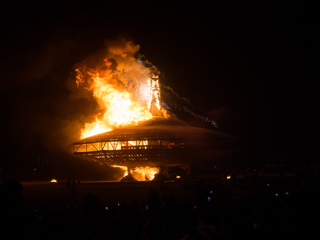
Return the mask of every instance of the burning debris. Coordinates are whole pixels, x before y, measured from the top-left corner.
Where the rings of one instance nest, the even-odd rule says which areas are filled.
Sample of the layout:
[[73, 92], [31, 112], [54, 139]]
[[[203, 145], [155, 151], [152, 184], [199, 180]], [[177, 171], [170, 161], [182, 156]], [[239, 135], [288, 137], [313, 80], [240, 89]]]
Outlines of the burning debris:
[[122, 179], [126, 177], [127, 180], [134, 179], [140, 181], [149, 181], [154, 179], [157, 173], [158, 174], [160, 171], [161, 170], [157, 167], [141, 167], [129, 168], [125, 166], [113, 165], [110, 167], [115, 167], [124, 170], [124, 175], [123, 173]]

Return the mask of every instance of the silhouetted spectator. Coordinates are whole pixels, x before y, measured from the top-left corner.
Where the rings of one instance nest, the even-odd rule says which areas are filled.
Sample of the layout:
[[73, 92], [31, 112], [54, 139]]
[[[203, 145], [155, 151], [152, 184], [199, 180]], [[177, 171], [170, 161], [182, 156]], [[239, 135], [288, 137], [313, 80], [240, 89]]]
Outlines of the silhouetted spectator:
[[13, 180], [6, 180], [1, 183], [0, 188], [0, 239], [17, 239], [23, 236], [22, 230], [24, 229], [23, 203], [22, 194], [23, 188], [21, 184], [17, 181]]
[[231, 176], [230, 183], [233, 187], [234, 186], [237, 184], [237, 175], [234, 171]]
[[151, 189], [149, 193], [149, 197], [148, 204], [146, 207], [146, 210], [148, 218], [148, 222], [145, 224], [144, 229], [145, 234], [147, 238], [148, 239], [153, 240], [164, 239], [164, 229], [163, 225], [160, 220], [160, 209], [159, 196], [157, 190], [153, 189]]
[[67, 189], [71, 189], [71, 180], [69, 178], [67, 181]]

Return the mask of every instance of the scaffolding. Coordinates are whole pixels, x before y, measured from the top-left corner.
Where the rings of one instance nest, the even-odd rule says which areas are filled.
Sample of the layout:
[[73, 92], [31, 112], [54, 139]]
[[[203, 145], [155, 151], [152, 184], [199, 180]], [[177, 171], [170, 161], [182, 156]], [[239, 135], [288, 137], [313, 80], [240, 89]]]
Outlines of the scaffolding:
[[219, 138], [199, 138], [193, 137], [185, 138], [147, 139], [133, 139], [126, 135], [121, 139], [116, 140], [112, 138], [106, 141], [81, 142], [73, 144], [73, 153], [108, 165], [139, 166], [154, 166], [177, 165], [189, 165], [193, 161], [203, 157], [206, 154], [211, 157], [237, 149], [236, 143]]

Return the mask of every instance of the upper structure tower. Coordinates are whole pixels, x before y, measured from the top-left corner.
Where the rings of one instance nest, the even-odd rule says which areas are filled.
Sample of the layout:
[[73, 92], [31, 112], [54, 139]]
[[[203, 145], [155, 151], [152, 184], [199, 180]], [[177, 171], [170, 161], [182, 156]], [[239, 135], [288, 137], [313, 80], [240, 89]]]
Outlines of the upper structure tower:
[[162, 112], [161, 111], [161, 93], [159, 79], [158, 75], [153, 75], [153, 77], [149, 79], [150, 96], [149, 109], [149, 110], [153, 116], [163, 116]]

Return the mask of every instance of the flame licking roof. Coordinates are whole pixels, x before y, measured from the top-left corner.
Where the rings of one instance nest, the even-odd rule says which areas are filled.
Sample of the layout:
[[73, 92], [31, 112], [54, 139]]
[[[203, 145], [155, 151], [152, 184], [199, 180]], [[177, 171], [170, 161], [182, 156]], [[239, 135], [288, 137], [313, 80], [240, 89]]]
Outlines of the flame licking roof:
[[141, 122], [135, 126], [129, 126], [117, 129], [112, 131], [99, 134], [86, 138], [85, 138], [77, 143], [92, 142], [108, 140], [123, 140], [132, 138], [136, 139], [147, 138], [157, 139], [172, 138], [178, 138], [185, 137], [189, 138], [196, 137], [204, 137], [211, 136], [232, 138], [236, 139], [235, 137], [213, 130], [195, 127], [189, 125], [185, 122], [175, 118], [154, 117], [153, 119]]
[[216, 160], [228, 155], [233, 154], [238, 151], [238, 138], [219, 132], [203, 128], [193, 127], [180, 120], [173, 118], [167, 119], [163, 117], [156, 117], [151, 120], [145, 121], [135, 126], [129, 126], [89, 137], [81, 140], [74, 144], [74, 154], [80, 155], [89, 159], [103, 164], [112, 165], [118, 165], [130, 167], [144, 167], [148, 166], [152, 167], [167, 166], [189, 166], [196, 163]]

